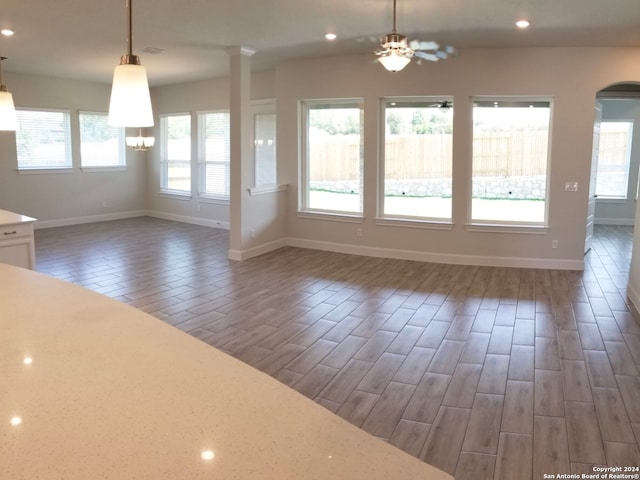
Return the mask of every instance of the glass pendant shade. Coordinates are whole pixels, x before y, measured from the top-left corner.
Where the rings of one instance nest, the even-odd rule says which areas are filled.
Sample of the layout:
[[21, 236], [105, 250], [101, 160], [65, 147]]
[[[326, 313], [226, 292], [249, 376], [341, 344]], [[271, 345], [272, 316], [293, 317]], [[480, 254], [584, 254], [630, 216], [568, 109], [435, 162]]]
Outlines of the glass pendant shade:
[[130, 136], [126, 137], [126, 143], [127, 147], [132, 149], [136, 151], [147, 151], [154, 147], [155, 142], [155, 138], [151, 136], [150, 137], [142, 136], [141, 128], [138, 136]]
[[11, 93], [0, 89], [0, 131], [16, 131], [18, 127], [17, 121], [17, 117], [13, 100]]
[[146, 70], [142, 65], [130, 64], [122, 64], [115, 67], [114, 71], [109, 112], [108, 125], [118, 127], [143, 127], [154, 126], [154, 121]]
[[387, 54], [379, 57], [378, 59], [385, 69], [392, 72], [397, 72], [403, 69], [410, 62], [411, 58], [406, 56], [400, 55], [396, 50], [392, 50]]

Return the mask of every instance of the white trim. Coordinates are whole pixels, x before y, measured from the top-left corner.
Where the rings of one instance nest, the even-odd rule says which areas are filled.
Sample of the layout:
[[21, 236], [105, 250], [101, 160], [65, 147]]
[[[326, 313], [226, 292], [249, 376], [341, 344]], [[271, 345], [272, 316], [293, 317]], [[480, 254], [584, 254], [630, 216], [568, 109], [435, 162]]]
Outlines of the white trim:
[[287, 246], [286, 239], [281, 239], [274, 241], [253, 247], [246, 250], [228, 250], [228, 258], [231, 260], [235, 260], [240, 261], [244, 260], [273, 251], [283, 247]]
[[632, 226], [636, 223], [634, 218], [608, 218], [596, 217], [594, 221], [595, 225], [609, 225], [628, 226]]
[[303, 219], [307, 219], [322, 220], [342, 222], [351, 223], [364, 223], [364, 217], [360, 214], [344, 214], [335, 212], [321, 211], [316, 211], [307, 210], [303, 211], [297, 211], [297, 217]]
[[272, 193], [283, 191], [287, 191], [288, 187], [287, 183], [282, 185], [262, 186], [253, 187], [248, 189], [249, 194], [252, 196], [262, 195]]
[[146, 214], [151, 217], [197, 225], [228, 230], [230, 229], [229, 223], [216, 220], [188, 216], [155, 211], [150, 211]]
[[136, 211], [132, 211], [88, 216], [66, 218], [53, 220], [39, 220], [34, 223], [34, 228], [37, 229], [57, 227], [99, 222], [147, 216], [148, 212], [145, 210], [140, 210]]
[[532, 225], [500, 224], [465, 223], [465, 229], [469, 232], [501, 233], [537, 234], [547, 234], [549, 229], [549, 225]]
[[442, 221], [415, 218], [387, 217], [380, 217], [375, 219], [375, 224], [379, 226], [402, 227], [409, 228], [435, 229], [440, 230], [452, 230], [454, 225], [451, 221], [442, 220]]
[[304, 239], [288, 238], [286, 244], [289, 246], [366, 256], [409, 260], [434, 263], [483, 266], [526, 268], [556, 269], [571, 270], [584, 270], [584, 260], [536, 258], [503, 257], [451, 254], [391, 249], [327, 242]]

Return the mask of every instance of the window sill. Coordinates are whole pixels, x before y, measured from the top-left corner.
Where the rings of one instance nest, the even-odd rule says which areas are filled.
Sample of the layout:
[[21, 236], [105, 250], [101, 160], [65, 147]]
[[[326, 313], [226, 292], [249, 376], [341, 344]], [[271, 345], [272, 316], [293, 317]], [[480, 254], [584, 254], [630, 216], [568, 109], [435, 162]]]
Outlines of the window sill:
[[259, 186], [250, 188], [248, 190], [250, 195], [253, 196], [261, 195], [278, 192], [282, 191], [286, 191], [288, 189], [288, 185], [285, 184], [283, 185]]
[[467, 223], [465, 225], [465, 229], [470, 232], [506, 233], [542, 234], [547, 234], [549, 229], [548, 225], [540, 225], [512, 224]]
[[61, 167], [59, 168], [43, 168], [21, 169], [17, 170], [19, 174], [56, 174], [73, 173], [73, 167]]
[[160, 196], [164, 198], [185, 201], [189, 201], [192, 197], [190, 193], [173, 191], [161, 191]]
[[200, 203], [211, 204], [226, 205], [230, 205], [230, 199], [227, 197], [218, 197], [202, 196], [198, 196], [196, 200]]
[[443, 220], [422, 219], [394, 217], [378, 217], [375, 221], [376, 225], [381, 226], [388, 226], [410, 228], [434, 229], [441, 230], [452, 230], [453, 224], [451, 221]]
[[297, 211], [297, 217], [302, 219], [325, 220], [340, 222], [351, 223], [364, 223], [364, 217], [360, 214], [354, 214], [330, 212], [305, 210], [305, 211]]
[[106, 167], [81, 167], [81, 171], [84, 173], [92, 173], [113, 172], [122, 172], [126, 171], [126, 166], [108, 166]]
[[597, 197], [596, 199], [596, 203], [601, 204], [623, 204], [627, 203], [628, 199], [627, 198], [617, 197]]

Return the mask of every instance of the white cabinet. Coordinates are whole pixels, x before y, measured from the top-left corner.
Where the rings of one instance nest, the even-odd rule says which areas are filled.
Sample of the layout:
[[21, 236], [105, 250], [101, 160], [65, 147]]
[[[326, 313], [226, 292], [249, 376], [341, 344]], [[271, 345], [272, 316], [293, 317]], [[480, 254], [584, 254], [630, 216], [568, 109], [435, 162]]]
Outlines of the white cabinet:
[[34, 270], [35, 268], [35, 246], [33, 228], [34, 218], [2, 210], [0, 210], [0, 262]]

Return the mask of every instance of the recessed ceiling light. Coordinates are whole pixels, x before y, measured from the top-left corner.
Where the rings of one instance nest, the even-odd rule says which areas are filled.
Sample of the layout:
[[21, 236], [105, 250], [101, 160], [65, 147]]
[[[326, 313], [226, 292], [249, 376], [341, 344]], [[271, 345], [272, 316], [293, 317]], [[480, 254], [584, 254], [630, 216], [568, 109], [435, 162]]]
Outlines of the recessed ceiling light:
[[0, 30], [0, 33], [4, 36], [11, 36], [15, 34], [15, 31], [11, 29], [7, 28], [4, 28]]
[[329, 33], [325, 34], [325, 39], [330, 40], [335, 40], [337, 37], [338, 36], [334, 33]]
[[529, 21], [525, 19], [521, 19], [516, 22], [516, 26], [519, 28], [523, 29], [528, 27], [530, 26], [530, 22]]

